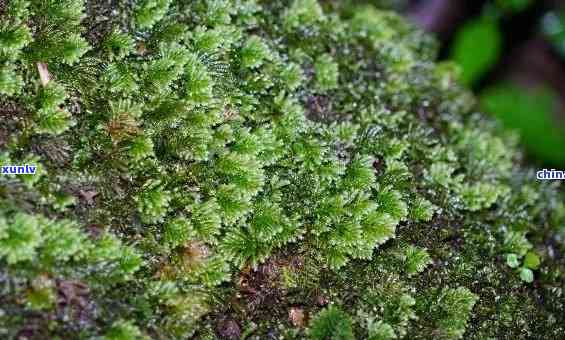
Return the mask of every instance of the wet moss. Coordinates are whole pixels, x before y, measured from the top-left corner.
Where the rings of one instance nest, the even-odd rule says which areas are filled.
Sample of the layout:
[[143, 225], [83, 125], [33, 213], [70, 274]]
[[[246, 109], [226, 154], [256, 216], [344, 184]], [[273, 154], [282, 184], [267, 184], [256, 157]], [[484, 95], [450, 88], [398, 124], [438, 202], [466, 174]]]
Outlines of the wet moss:
[[211, 338], [411, 338], [556, 338], [563, 333], [563, 295], [565, 215], [563, 190], [558, 184], [536, 182], [533, 170], [524, 164], [514, 136], [501, 133], [496, 124], [477, 112], [472, 95], [459, 85], [456, 65], [435, 62], [436, 42], [391, 12], [349, 2], [221, 0], [175, 1], [63, 1], [38, 3], [16, 0], [1, 3], [0, 46], [0, 164], [36, 163], [42, 170], [35, 175], [0, 177], [0, 284], [7, 293], [0, 296], [0, 334], [4, 337]]

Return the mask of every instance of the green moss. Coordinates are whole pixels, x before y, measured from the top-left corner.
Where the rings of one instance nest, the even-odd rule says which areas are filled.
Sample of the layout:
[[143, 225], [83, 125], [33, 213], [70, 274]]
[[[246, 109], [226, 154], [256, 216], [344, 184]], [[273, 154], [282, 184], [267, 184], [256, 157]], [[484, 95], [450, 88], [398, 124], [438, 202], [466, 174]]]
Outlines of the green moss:
[[130, 321], [125, 321], [121, 320], [114, 323], [110, 329], [103, 337], [106, 340], [130, 340], [139, 339], [143, 338], [141, 331]]
[[341, 340], [347, 340], [354, 339], [354, 336], [350, 318], [347, 314], [334, 306], [332, 306], [320, 312], [313, 321], [309, 334], [311, 339], [318, 340], [324, 339]]
[[22, 86], [22, 79], [14, 72], [13, 67], [3, 66], [0, 70], [0, 93], [4, 95], [10, 96], [16, 93]]
[[0, 240], [2, 246], [0, 252], [0, 254], [8, 264], [14, 264], [23, 261], [32, 259], [35, 255], [36, 248], [37, 248], [41, 241], [41, 236], [39, 230], [38, 221], [32, 216], [24, 214], [18, 214], [10, 220], [2, 219], [0, 226], [1, 233]]
[[318, 2], [314, 0], [309, 0], [303, 1], [296, 0], [292, 4], [285, 12], [283, 21], [285, 28], [289, 29], [296, 29], [302, 27], [306, 27], [311, 26], [317, 24], [318, 21], [323, 20], [324, 14], [322, 9]]
[[268, 58], [269, 54], [268, 48], [266, 44], [262, 41], [260, 37], [256, 36], [251, 36], [246, 42], [243, 46], [241, 52], [241, 63], [242, 67], [247, 68], [256, 68], [262, 65], [264, 59]]
[[171, 2], [167, 0], [147, 0], [145, 1], [140, 1], [136, 10], [135, 14], [136, 24], [142, 29], [147, 29], [152, 27], [156, 23], [162, 19], [166, 13]]
[[[565, 302], [562, 294], [565, 211], [563, 191], [557, 184], [536, 182], [533, 170], [522, 164], [515, 137], [500, 134], [495, 124], [477, 112], [472, 95], [459, 85], [457, 68], [449, 63], [435, 64], [436, 42], [393, 13], [351, 2], [285, 1], [129, 1], [110, 7], [106, 2], [73, 0], [37, 2], [18, 0], [1, 7], [0, 34], [0, 164], [37, 164], [37, 174], [0, 176], [0, 274], [9, 289], [0, 298], [0, 336], [11, 339], [24, 332], [38, 338], [212, 338], [216, 337], [382, 339], [559, 337], [563, 332]], [[98, 26], [98, 13], [114, 13], [111, 22]]]
[[406, 271], [409, 275], [418, 273], [423, 271], [428, 265], [432, 263], [432, 260], [426, 249], [420, 249], [413, 246], [408, 246], [405, 250], [404, 260], [406, 264]]
[[441, 294], [439, 299], [441, 311], [438, 311], [438, 325], [440, 332], [440, 337], [451, 339], [457, 339], [463, 337], [469, 318], [470, 313], [477, 300], [477, 296], [465, 288], [460, 287], [456, 289], [444, 289]]
[[316, 76], [317, 86], [323, 91], [334, 89], [338, 86], [339, 65], [333, 61], [331, 55], [324, 54], [317, 59], [314, 65], [315, 72]]

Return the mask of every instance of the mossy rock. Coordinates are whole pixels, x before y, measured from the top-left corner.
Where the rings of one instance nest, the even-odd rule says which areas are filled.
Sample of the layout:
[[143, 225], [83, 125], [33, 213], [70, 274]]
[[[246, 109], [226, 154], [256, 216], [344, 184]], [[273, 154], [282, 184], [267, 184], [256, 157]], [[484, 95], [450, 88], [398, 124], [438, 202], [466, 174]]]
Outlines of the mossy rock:
[[301, 0], [289, 1], [230, 0], [52, 1], [0, 1], [0, 165], [34, 164], [39, 170], [33, 175], [0, 175], [0, 337], [5, 338], [106, 338], [111, 339], [164, 338], [349, 339], [558, 338], [564, 334], [565, 207], [562, 187], [555, 183], [535, 181], [535, 170], [524, 163], [514, 136], [503, 133], [496, 124], [478, 112], [472, 95], [459, 85], [457, 66], [436, 61], [437, 43], [393, 13], [358, 2]]

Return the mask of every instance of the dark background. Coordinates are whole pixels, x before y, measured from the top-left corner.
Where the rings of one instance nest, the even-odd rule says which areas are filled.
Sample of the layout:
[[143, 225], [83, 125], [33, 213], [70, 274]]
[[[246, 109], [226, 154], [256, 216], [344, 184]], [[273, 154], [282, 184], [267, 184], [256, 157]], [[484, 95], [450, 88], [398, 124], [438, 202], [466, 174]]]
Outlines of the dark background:
[[551, 0], [373, 0], [375, 5], [400, 11], [418, 25], [437, 36], [441, 43], [440, 59], [453, 61], [460, 65], [461, 74], [460, 79], [476, 93], [482, 110], [500, 120], [506, 128], [519, 134], [528, 159], [540, 166], [565, 168], [565, 1]]

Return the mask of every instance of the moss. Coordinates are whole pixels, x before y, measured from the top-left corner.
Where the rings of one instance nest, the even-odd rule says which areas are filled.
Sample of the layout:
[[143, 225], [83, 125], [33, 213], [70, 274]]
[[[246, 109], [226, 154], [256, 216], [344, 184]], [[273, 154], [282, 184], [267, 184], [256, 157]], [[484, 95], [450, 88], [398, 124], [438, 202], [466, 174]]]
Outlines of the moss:
[[334, 306], [332, 306], [320, 312], [313, 321], [310, 331], [310, 338], [316, 340], [324, 339], [343, 340], [354, 339], [354, 337], [350, 317], [345, 313]]
[[315, 72], [316, 76], [317, 85], [321, 91], [325, 91], [335, 89], [338, 85], [339, 69], [338, 71], [339, 65], [333, 61], [331, 56], [327, 54], [324, 54], [317, 59], [314, 65]]
[[35, 2], [19, 0], [2, 7], [0, 30], [0, 157], [2, 164], [35, 164], [37, 174], [0, 176], [0, 282], [8, 293], [0, 296], [0, 333], [2, 337], [211, 338], [361, 338], [382, 339], [559, 337], [563, 332], [565, 302], [562, 294], [565, 209], [563, 189], [557, 184], [536, 182], [533, 170], [523, 163], [514, 137], [502, 134], [494, 123], [477, 112], [472, 95], [459, 85], [457, 68], [448, 63], [435, 64], [436, 42], [391, 12], [352, 2], [282, 1], [128, 1], [119, 4], [79, 0]]
[[1, 229], [2, 233], [0, 237], [2, 247], [1, 254], [8, 264], [13, 264], [33, 258], [35, 254], [35, 250], [41, 241], [41, 237], [39, 231], [38, 221], [32, 216], [24, 214], [18, 214], [8, 221], [3, 219], [1, 222]]

